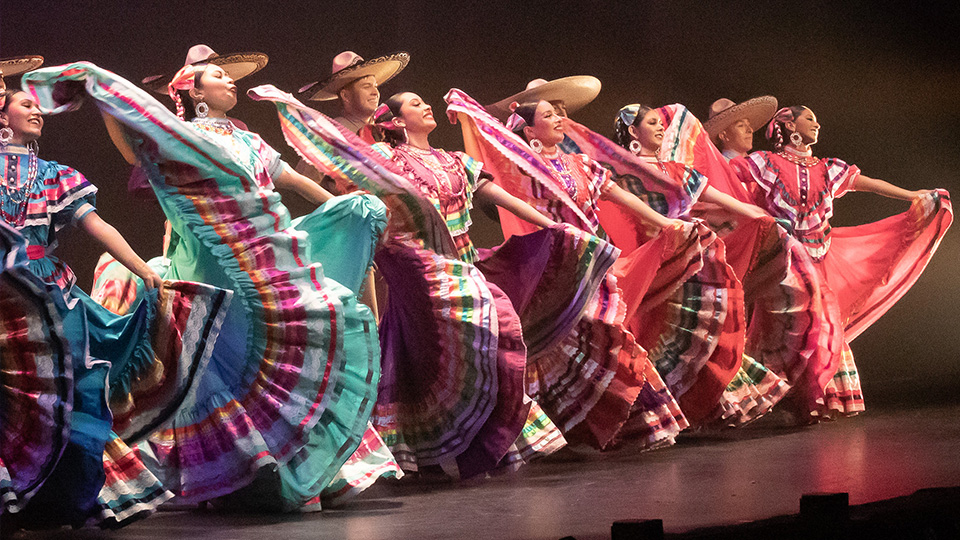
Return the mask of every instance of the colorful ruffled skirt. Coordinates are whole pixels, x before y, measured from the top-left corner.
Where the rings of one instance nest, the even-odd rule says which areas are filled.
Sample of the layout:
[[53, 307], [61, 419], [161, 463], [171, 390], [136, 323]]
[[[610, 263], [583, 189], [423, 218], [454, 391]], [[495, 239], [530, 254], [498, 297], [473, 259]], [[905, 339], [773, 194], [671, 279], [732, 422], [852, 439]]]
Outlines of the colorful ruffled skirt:
[[[193, 387], [194, 375], [207, 363], [230, 299], [229, 292], [194, 283], [166, 282], [160, 290], [148, 292], [131, 313], [122, 317], [112, 314], [75, 287], [67, 295], [31, 275], [22, 256], [23, 240], [16, 232], [4, 227], [5, 248], [3, 330], [4, 392], [17, 398], [4, 400], [2, 428], [5, 467], [0, 476], [13, 483], [0, 488], [7, 512], [18, 512], [19, 524], [27, 527], [59, 524], [115, 526], [151, 510], [170, 496], [119, 437], [132, 441], [165, 421]], [[100, 498], [102, 490], [113, 491], [114, 497]], [[37, 442], [24, 445], [23, 437], [34, 438]], [[139, 412], [135, 419], [128, 414], [134, 408]], [[29, 320], [31, 331], [19, 325]], [[49, 394], [52, 383], [58, 390]]]

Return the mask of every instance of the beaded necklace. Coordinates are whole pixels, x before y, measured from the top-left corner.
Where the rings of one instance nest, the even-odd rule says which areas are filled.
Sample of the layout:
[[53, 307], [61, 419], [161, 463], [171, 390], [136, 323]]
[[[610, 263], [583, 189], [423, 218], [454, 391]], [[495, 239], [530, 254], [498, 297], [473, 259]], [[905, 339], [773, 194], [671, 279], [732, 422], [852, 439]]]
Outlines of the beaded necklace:
[[551, 167], [559, 176], [565, 190], [572, 199], [577, 200], [578, 190], [576, 179], [571, 171], [567, 167], [563, 158], [559, 152], [554, 156], [544, 156]]
[[[413, 176], [424, 189], [435, 194], [440, 199], [459, 199], [465, 195], [466, 179], [464, 168], [456, 158], [444, 152], [438, 152], [432, 147], [428, 150], [409, 145], [403, 145], [402, 149], [408, 152], [433, 174], [434, 180], [432, 184], [428, 179], [422, 178], [414, 172]], [[458, 180], [458, 188], [454, 191], [454, 179]], [[441, 193], [447, 197], [440, 197]]]
[[3, 198], [10, 201], [15, 206], [14, 217], [14, 223], [5, 218], [9, 224], [19, 227], [24, 224], [29, 201], [38, 176], [38, 158], [33, 148], [29, 148], [27, 179], [22, 186], [17, 186], [19, 178], [17, 171], [18, 160], [10, 160], [8, 168], [3, 177]]
[[788, 147], [785, 147], [778, 152], [779, 156], [794, 164], [799, 166], [798, 175], [800, 201], [806, 208], [808, 204], [809, 188], [810, 181], [808, 169], [818, 164], [821, 160], [812, 156], [812, 150], [807, 153], [801, 153]]
[[235, 126], [229, 119], [223, 118], [216, 118], [207, 117], [203, 118], [194, 118], [191, 121], [195, 126], [204, 130], [226, 136], [231, 136], [235, 130]]

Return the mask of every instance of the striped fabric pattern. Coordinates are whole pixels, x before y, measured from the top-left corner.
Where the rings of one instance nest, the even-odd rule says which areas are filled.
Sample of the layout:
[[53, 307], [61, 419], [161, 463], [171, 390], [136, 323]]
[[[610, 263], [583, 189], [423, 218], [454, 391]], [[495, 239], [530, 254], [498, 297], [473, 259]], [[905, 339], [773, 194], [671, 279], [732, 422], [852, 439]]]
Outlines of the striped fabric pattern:
[[698, 174], [689, 174], [683, 181], [679, 183], [612, 141], [567, 118], [564, 120], [565, 132], [586, 155], [610, 168], [621, 186], [639, 197], [661, 214], [673, 218], [685, 216], [696, 202], [707, 185], [706, 179]]
[[21, 235], [0, 221], [0, 350], [0, 435], [0, 520], [3, 513], [14, 513], [24, 508], [56, 466], [68, 441], [70, 429], [69, 422], [73, 401], [73, 360], [64, 336], [60, 311], [55, 303], [60, 298], [27, 269], [26, 245]]
[[[95, 103], [143, 142], [135, 147], [163, 207], [181, 238], [195, 238], [207, 263], [220, 269], [236, 296], [231, 312], [248, 322], [246, 328], [225, 323], [220, 342], [239, 347], [240, 355], [221, 358], [215, 349], [211, 362], [231, 362], [231, 370], [206, 370], [204, 381], [214, 387], [189, 396], [168, 426], [148, 437], [139, 447], [144, 461], [166, 487], [186, 501], [199, 501], [230, 493], [250, 482], [259, 468], [277, 464], [291, 474], [282, 481], [304, 481], [303, 492], [285, 491], [284, 507], [298, 506], [321, 491], [360, 444], [374, 400], [378, 375], [376, 328], [369, 311], [358, 307], [351, 291], [325, 278], [321, 266], [304, 262], [306, 233], [290, 230], [290, 216], [270, 187], [266, 156], [258, 154], [263, 141], [249, 132], [234, 131], [238, 145], [228, 145], [178, 119], [156, 100], [132, 84], [87, 62], [37, 71], [22, 82], [47, 110], [57, 111], [76, 107], [76, 102], [60, 104], [54, 100], [53, 87], [60, 80], [81, 80]], [[343, 350], [348, 336], [355, 350]], [[310, 461], [300, 452], [310, 445]], [[310, 474], [298, 478], [297, 471], [308, 468]], [[373, 231], [364, 231], [362, 238], [374, 238]]]
[[[634, 273], [609, 272], [582, 319], [558, 346], [538, 356], [528, 363], [527, 390], [561, 429], [568, 441], [583, 442], [601, 448], [608, 448], [633, 435], [638, 445], [649, 447], [672, 443], [674, 436], [688, 424], [669, 390], [649, 364], [647, 354], [623, 325], [633, 295], [642, 296], [650, 282], [653, 265], [635, 264], [632, 269], [640, 274], [630, 296], [625, 298], [617, 280], [622, 276], [625, 283], [632, 281]], [[578, 193], [591, 193], [590, 197], [573, 200], [552, 172], [524, 143], [461, 91], [454, 89], [447, 93], [448, 116], [457, 116], [464, 125], [464, 135], [468, 150], [472, 147], [492, 169], [497, 183], [507, 191], [527, 202], [553, 219], [592, 233], [597, 233], [597, 199], [610, 179], [610, 172], [579, 156], [559, 156], [578, 180]]]

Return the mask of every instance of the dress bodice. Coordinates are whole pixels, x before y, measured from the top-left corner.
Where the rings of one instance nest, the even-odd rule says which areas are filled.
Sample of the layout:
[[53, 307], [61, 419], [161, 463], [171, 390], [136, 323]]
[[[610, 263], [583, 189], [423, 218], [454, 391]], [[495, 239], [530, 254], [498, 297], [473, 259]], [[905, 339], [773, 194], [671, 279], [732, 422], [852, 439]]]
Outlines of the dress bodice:
[[2, 188], [0, 192], [0, 211], [5, 222], [18, 230], [28, 243], [29, 269], [46, 283], [56, 285], [67, 293], [75, 281], [75, 276], [67, 265], [52, 254], [57, 243], [56, 238], [57, 232], [67, 225], [75, 222], [95, 210], [95, 200], [96, 188], [83, 175], [71, 168], [51, 161], [42, 160], [22, 146], [9, 145], [0, 150], [0, 164], [2, 168]]

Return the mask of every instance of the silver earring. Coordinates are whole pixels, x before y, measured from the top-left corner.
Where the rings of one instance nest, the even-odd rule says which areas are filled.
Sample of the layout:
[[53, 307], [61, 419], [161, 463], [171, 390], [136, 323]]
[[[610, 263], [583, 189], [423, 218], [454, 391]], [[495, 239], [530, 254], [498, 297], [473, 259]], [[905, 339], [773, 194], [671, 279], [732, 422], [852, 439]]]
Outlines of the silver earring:
[[797, 132], [792, 132], [790, 136], [790, 140], [791, 144], [798, 148], [800, 148], [803, 144], [803, 139], [801, 135]]
[[640, 155], [641, 151], [642, 151], [642, 147], [641, 143], [637, 140], [632, 140], [629, 144], [629, 151], [635, 155]]
[[201, 101], [195, 105], [195, 111], [197, 118], [205, 118], [208, 116], [209, 106], [205, 102]]
[[12, 129], [6, 126], [2, 127], [4, 128], [0, 128], [0, 145], [5, 146], [9, 144], [13, 140], [14, 133]]
[[529, 143], [533, 151], [537, 153], [541, 153], [543, 149], [543, 143], [538, 139], [533, 138], [529, 142]]

